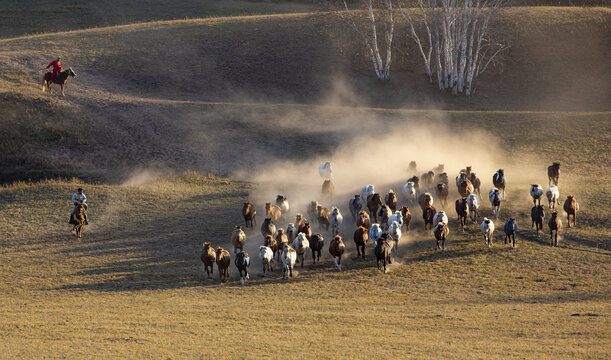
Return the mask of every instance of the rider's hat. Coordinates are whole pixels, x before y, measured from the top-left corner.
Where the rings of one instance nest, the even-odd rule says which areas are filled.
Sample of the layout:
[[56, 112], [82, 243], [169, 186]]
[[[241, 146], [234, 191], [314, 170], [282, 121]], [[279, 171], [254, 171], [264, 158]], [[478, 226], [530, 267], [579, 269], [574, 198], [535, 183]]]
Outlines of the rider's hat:
[[79, 187], [77, 190], [78, 191], [82, 191], [83, 189]]

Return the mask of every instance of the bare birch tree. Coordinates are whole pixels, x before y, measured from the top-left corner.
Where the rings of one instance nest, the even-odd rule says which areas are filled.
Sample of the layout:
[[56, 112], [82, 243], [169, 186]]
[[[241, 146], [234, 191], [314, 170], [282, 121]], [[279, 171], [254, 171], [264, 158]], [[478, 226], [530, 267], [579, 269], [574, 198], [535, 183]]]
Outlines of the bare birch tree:
[[[386, 23], [385, 42], [380, 41], [378, 36], [379, 26], [376, 22], [376, 13], [381, 13], [374, 5], [374, 0], [361, 0], [362, 4], [366, 7], [369, 25], [365, 28], [360, 26], [352, 11], [349, 8], [346, 0], [342, 0], [345, 9], [347, 20], [362, 39], [369, 53], [377, 78], [381, 80], [388, 80], [390, 76], [390, 68], [392, 60], [392, 45], [394, 29], [393, 10], [392, 0], [386, 0], [380, 1], [383, 5], [382, 13], [387, 16], [383, 19]], [[386, 48], [386, 55], [384, 60], [380, 52], [380, 47]]]
[[504, 4], [505, 0], [417, 0], [416, 15], [410, 14], [410, 10], [406, 9], [399, 3], [399, 11], [408, 22], [411, 37], [413, 38], [424, 61], [425, 71], [431, 82], [436, 78], [440, 90], [451, 89], [455, 94], [464, 92], [468, 95], [472, 94], [474, 80], [486, 71], [497, 55], [508, 47], [503, 42], [492, 42], [490, 36], [490, 21]]

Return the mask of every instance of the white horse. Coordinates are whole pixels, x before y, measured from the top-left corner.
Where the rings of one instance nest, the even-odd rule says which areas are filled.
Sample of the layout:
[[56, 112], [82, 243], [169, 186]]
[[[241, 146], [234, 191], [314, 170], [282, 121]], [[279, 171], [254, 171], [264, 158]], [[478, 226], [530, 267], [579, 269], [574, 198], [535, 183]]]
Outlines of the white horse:
[[334, 235], [338, 235], [339, 233], [339, 229], [343, 221], [343, 217], [339, 211], [338, 207], [333, 207], [331, 213], [329, 217], [329, 221], [332, 229], [332, 234]]
[[467, 197], [467, 201], [470, 213], [469, 214], [472, 221], [473, 222], [477, 221], [478, 213], [478, 209], [480, 205], [480, 201], [477, 195], [475, 194], [471, 194]]
[[361, 196], [362, 202], [363, 200], [365, 204], [367, 203], [367, 199], [369, 195], [373, 195], [375, 193], [375, 189], [374, 185], [369, 184], [362, 187], [361, 192]]
[[399, 241], [402, 235], [401, 226], [403, 226], [396, 221], [393, 221], [389, 226], [388, 234], [391, 236], [395, 243], [394, 250], [395, 248], [395, 254], [397, 254], [398, 250]]
[[296, 262], [297, 256], [296, 252], [293, 248], [288, 245], [285, 245], [283, 251], [282, 255], [283, 269], [283, 278], [284, 280], [287, 276], [287, 272], [290, 273], [290, 277], [294, 276], [293, 275], [293, 268]]
[[536, 207], [538, 200], [538, 205], [540, 205], [541, 196], [543, 195], [543, 189], [541, 185], [537, 184], [532, 184], [530, 188], [530, 194], [533, 199], [533, 203]]
[[501, 192], [496, 188], [494, 188], [489, 191], [489, 200], [491, 204], [496, 219], [498, 220], [500, 211], [500, 207], [502, 199], [502, 197]]
[[375, 246], [376, 241], [383, 233], [383, 232], [379, 224], [372, 224], [371, 228], [369, 230], [369, 237], [372, 241]]
[[484, 237], [484, 242], [489, 248], [492, 244], [493, 233], [495, 229], [495, 226], [493, 221], [488, 219], [489, 218], [484, 217], [484, 219], [481, 225], [481, 230]]
[[558, 187], [555, 185], [550, 185], [547, 190], [546, 193], [550, 209], [555, 209], [556, 202], [559, 206], [560, 204], [560, 196]]
[[410, 181], [409, 181], [404, 184], [402, 188], [402, 192], [406, 200], [412, 204], [416, 203], [417, 197], [417, 193], [416, 191], [414, 182]]
[[273, 253], [272, 249], [268, 246], [260, 246], [259, 257], [261, 260], [263, 268], [263, 275], [265, 275], [266, 270], [269, 272], [273, 271]]
[[395, 213], [389, 216], [389, 218], [387, 222], [388, 228], [390, 228], [392, 223], [395, 222], [399, 223], [400, 226], [403, 226], [403, 218], [401, 212], [402, 211], [396, 211]]
[[438, 211], [434, 216], [433, 220], [433, 224], [437, 225], [440, 221], [441, 222], [447, 225], [448, 223], [448, 219], [447, 214], [443, 211]]
[[297, 237], [293, 242], [292, 245], [293, 249], [295, 249], [297, 256], [298, 261], [300, 261], [302, 269], [304, 265], [304, 258], [306, 250], [309, 248], [309, 242], [305, 234], [303, 233], [299, 233]]
[[324, 179], [326, 180], [331, 179], [332, 175], [332, 169], [331, 162], [327, 161], [328, 162], [321, 163], [318, 168], [319, 175]]

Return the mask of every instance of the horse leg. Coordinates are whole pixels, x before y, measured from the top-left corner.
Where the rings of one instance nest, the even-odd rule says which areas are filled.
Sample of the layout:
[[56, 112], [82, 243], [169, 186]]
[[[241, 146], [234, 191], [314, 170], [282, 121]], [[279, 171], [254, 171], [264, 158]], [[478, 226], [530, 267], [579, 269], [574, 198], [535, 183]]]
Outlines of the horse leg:
[[571, 225], [570, 218], [570, 214], [567, 213], [567, 218], [568, 226], [570, 229]]
[[553, 230], [550, 229], [550, 237], [551, 245], [552, 247], [554, 243], [553, 240]]
[[64, 92], [64, 88], [65, 84], [63, 83], [59, 86], [61, 86], [61, 90], [62, 96], [65, 96]]
[[573, 215], [573, 225], [576, 226], [576, 210], [575, 213]]
[[442, 252], [445, 252], [445, 238], [443, 238], [442, 241]]

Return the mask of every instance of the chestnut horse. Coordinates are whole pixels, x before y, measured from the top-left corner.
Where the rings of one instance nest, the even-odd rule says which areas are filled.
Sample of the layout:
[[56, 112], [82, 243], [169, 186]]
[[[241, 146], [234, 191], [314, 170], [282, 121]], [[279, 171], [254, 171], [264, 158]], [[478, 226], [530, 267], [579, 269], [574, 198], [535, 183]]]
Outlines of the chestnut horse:
[[83, 209], [83, 205], [79, 203], [77, 206], [77, 210], [73, 216], [72, 218], [73, 230], [75, 232], [75, 236], [78, 238], [82, 238], [82, 230], [85, 220]]
[[249, 228], [254, 229], [254, 225], [256, 225], [256, 211], [254, 210], [254, 206], [252, 203], [248, 202], [244, 202], [243, 205], [242, 214], [244, 218], [246, 228]]

